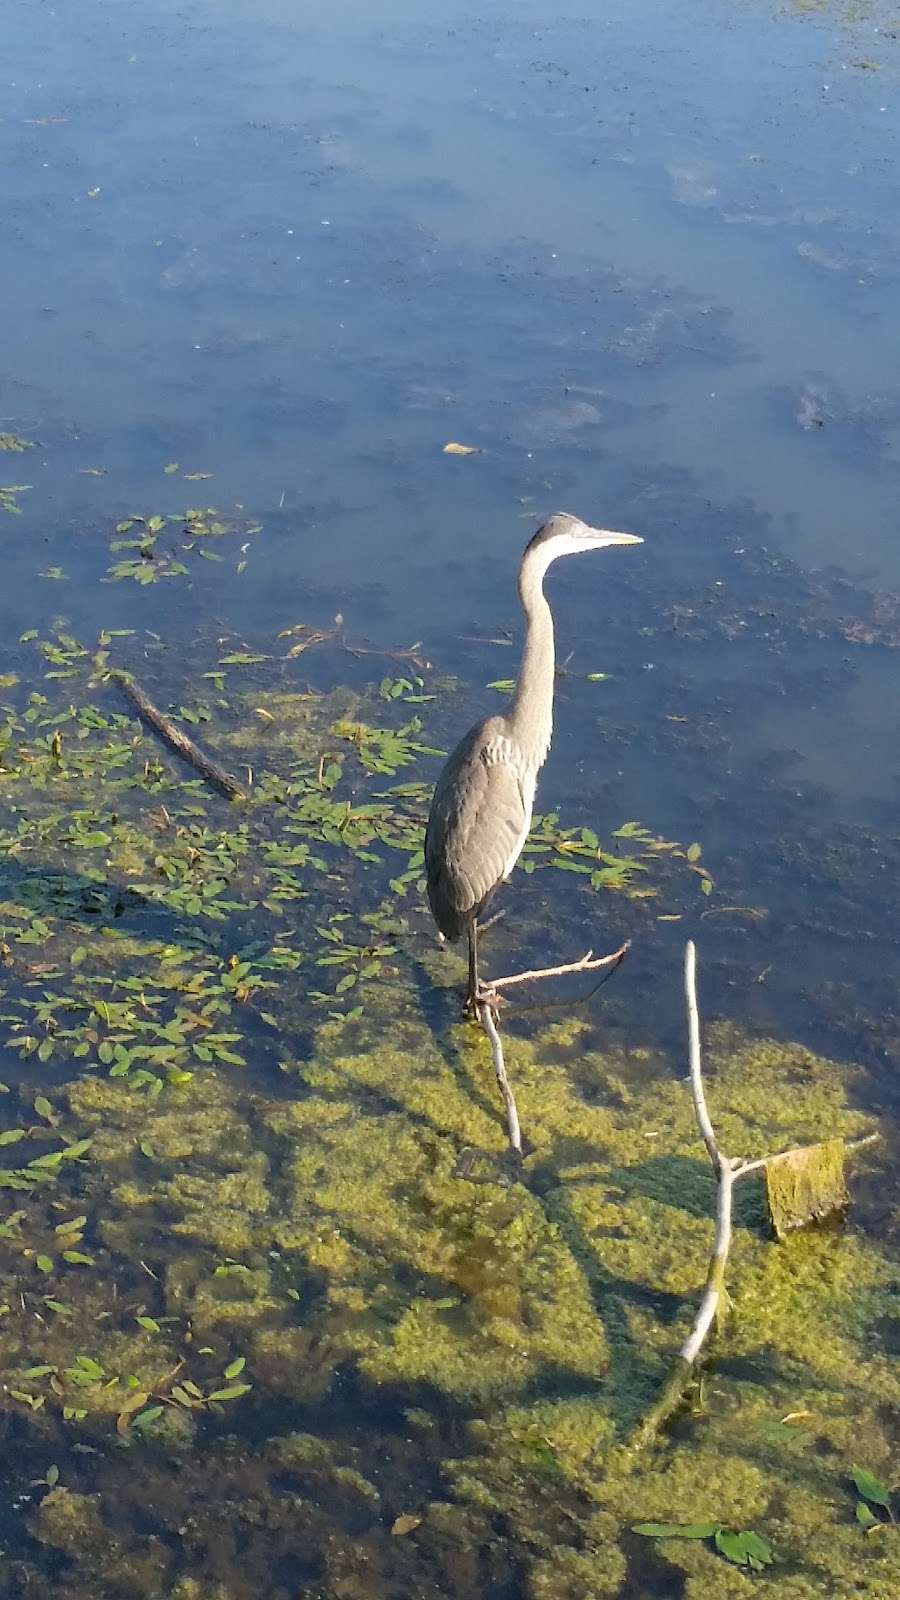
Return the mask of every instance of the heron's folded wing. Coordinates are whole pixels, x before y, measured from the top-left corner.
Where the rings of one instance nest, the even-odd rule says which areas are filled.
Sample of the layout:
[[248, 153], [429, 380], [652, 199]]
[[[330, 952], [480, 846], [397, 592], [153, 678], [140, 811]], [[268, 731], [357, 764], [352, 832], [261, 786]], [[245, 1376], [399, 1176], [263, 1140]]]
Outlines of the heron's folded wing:
[[447, 766], [435, 793], [426, 839], [426, 863], [431, 901], [439, 926], [444, 927], [440, 912], [444, 909], [447, 921], [457, 923], [480, 905], [513, 868], [527, 833], [528, 818], [519, 779], [513, 766], [495, 756], [489, 745], [481, 745], [462, 753], [460, 760]]

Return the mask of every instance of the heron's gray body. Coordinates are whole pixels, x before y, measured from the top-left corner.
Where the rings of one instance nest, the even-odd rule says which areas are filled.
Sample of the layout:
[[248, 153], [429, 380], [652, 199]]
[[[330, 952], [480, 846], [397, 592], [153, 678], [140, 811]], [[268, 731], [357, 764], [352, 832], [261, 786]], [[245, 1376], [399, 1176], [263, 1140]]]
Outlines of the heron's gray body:
[[557, 514], [544, 524], [525, 549], [519, 572], [519, 593], [526, 619], [526, 635], [519, 675], [508, 713], [483, 719], [466, 734], [449, 757], [435, 787], [426, 833], [425, 852], [428, 898], [438, 929], [451, 940], [469, 936], [469, 999], [474, 1002], [477, 989], [476, 921], [497, 887], [511, 874], [530, 830], [538, 776], [551, 743], [555, 662], [553, 619], [541, 585], [548, 566], [561, 555], [617, 543], [640, 543], [637, 537], [594, 529], [568, 514]]
[[428, 897], [439, 930], [452, 941], [461, 937], [470, 921], [480, 915], [497, 886], [509, 876], [520, 854], [530, 828], [538, 771], [525, 757], [511, 733], [507, 717], [494, 716], [476, 725], [465, 735], [450, 756], [435, 789], [425, 842]]

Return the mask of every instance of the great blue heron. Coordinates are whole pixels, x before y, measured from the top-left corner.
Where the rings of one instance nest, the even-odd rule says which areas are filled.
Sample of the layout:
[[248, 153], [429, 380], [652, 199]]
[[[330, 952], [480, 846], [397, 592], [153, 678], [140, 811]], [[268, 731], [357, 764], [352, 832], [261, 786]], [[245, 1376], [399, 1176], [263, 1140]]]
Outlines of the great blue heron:
[[480, 720], [461, 740], [448, 759], [436, 785], [427, 826], [425, 845], [428, 899], [436, 922], [443, 936], [455, 941], [467, 932], [469, 961], [467, 1005], [474, 1009], [480, 992], [477, 947], [477, 919], [500, 883], [510, 876], [530, 829], [538, 775], [551, 744], [555, 665], [553, 618], [541, 584], [549, 565], [561, 556], [611, 546], [643, 543], [639, 536], [593, 528], [567, 513], [557, 513], [544, 523], [525, 548], [519, 570], [518, 589], [526, 620], [525, 642], [518, 677], [508, 712]]

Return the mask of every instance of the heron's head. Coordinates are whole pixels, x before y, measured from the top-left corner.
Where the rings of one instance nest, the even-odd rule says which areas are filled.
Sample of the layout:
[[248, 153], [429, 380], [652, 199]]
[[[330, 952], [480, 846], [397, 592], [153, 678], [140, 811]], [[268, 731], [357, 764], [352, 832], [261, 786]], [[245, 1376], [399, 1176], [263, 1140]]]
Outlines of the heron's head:
[[641, 537], [627, 533], [596, 528], [567, 513], [555, 513], [537, 531], [526, 548], [525, 557], [534, 553], [543, 569], [559, 557], [577, 552], [617, 545], [635, 545], [643, 542]]

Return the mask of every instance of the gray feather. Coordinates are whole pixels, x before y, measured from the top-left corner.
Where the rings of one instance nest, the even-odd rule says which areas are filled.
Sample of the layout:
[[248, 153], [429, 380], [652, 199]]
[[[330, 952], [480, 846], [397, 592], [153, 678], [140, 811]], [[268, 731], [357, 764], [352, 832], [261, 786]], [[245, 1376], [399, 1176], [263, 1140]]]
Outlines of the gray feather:
[[438, 926], [447, 938], [458, 939], [467, 925], [481, 910], [511, 867], [529, 816], [528, 776], [515, 761], [515, 747], [510, 748], [511, 761], [497, 753], [510, 747], [508, 723], [501, 717], [494, 717], [473, 727], [450, 756], [436, 786], [425, 839], [425, 853], [429, 903]]

